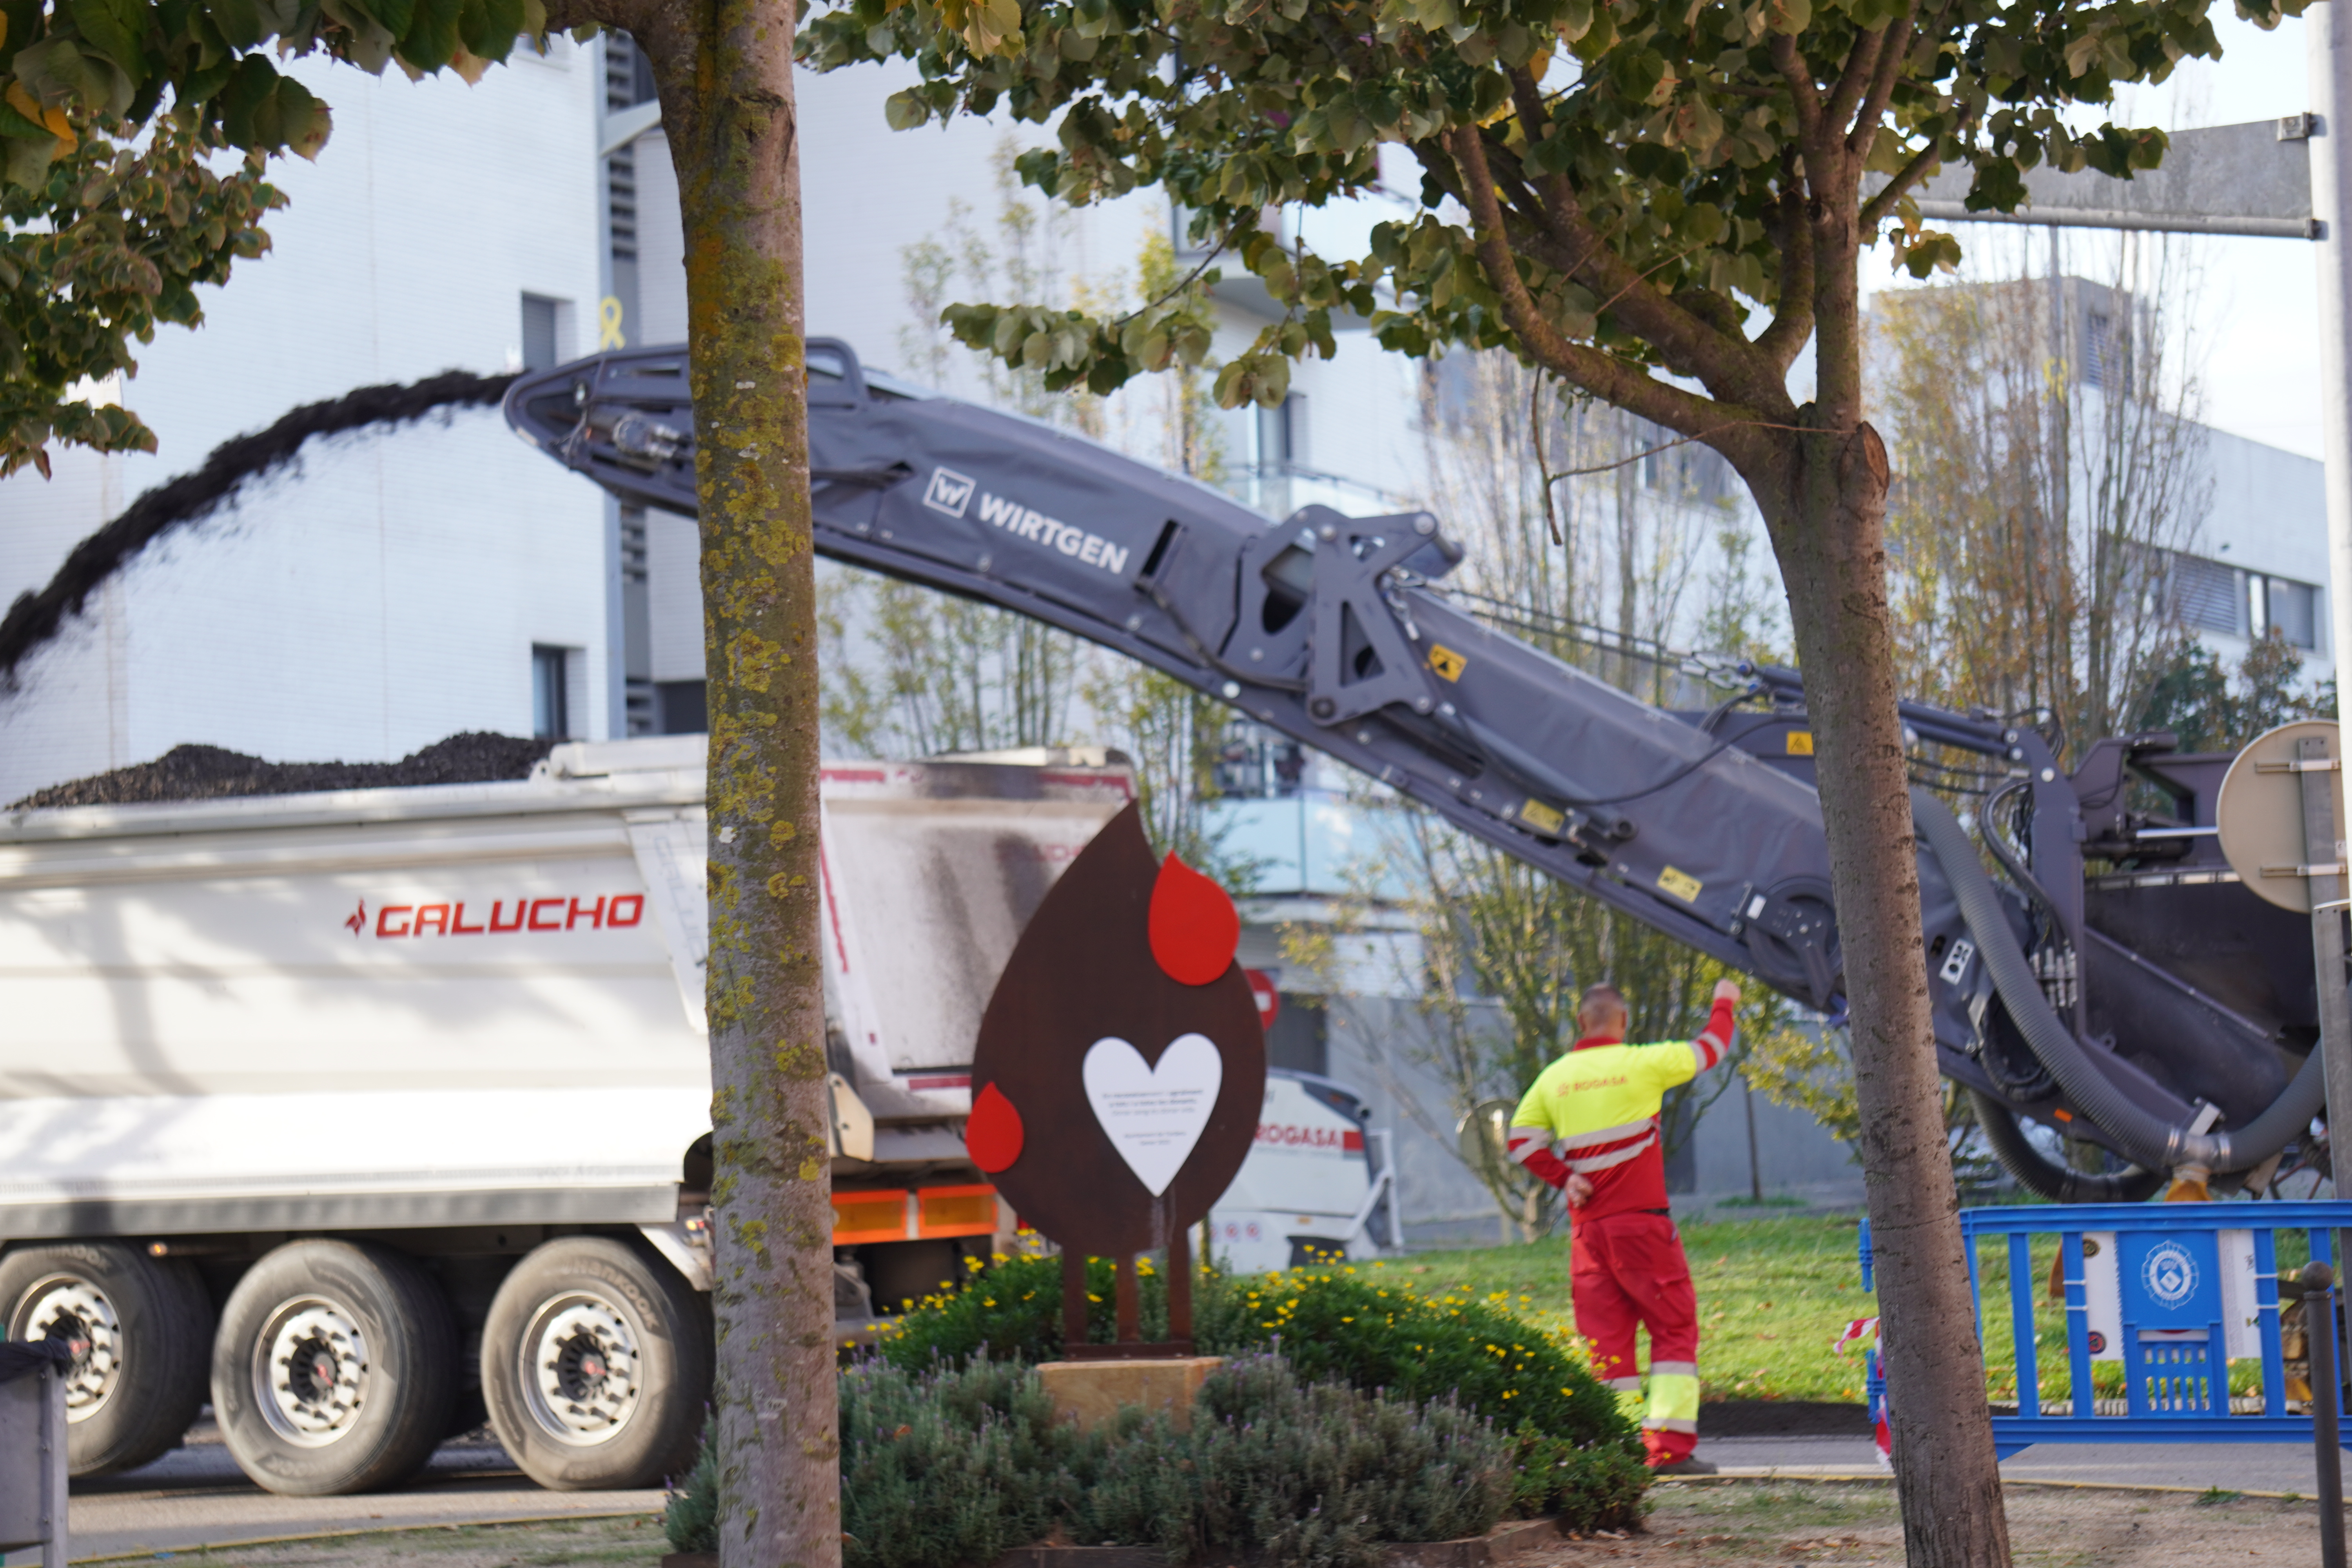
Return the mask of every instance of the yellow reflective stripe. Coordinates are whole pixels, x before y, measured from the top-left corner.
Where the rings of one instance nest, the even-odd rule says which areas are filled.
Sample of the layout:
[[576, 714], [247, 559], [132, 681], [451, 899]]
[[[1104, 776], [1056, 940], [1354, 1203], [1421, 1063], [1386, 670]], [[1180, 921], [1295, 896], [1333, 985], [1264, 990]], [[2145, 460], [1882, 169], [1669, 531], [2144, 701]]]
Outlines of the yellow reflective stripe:
[[1700, 1398], [1700, 1382], [1695, 1374], [1661, 1373], [1653, 1368], [1644, 1426], [1678, 1431], [1695, 1431]]

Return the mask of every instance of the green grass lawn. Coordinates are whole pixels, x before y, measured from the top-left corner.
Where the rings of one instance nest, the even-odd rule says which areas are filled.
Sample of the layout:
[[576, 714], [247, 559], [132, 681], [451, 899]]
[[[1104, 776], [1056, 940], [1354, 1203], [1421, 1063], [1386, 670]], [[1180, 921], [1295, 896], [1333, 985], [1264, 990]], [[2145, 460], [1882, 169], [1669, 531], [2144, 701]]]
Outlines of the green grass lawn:
[[[1684, 1223], [1681, 1228], [1697, 1289], [1701, 1331], [1700, 1365], [1704, 1399], [1862, 1400], [1864, 1364], [1857, 1350], [1835, 1355], [1831, 1347], [1847, 1321], [1874, 1315], [1874, 1298], [1861, 1291], [1856, 1254], [1858, 1222], [1851, 1217], [1778, 1216]], [[1424, 1254], [1385, 1266], [1405, 1271], [1420, 1287], [1452, 1286], [1502, 1306], [1546, 1329], [1572, 1331], [1565, 1234], [1531, 1245]]]
[[[1858, 1402], [1863, 1398], [1864, 1363], [1858, 1346], [1838, 1355], [1832, 1347], [1848, 1321], [1876, 1315], [1875, 1298], [1861, 1289], [1857, 1261], [1858, 1220], [1852, 1216], [1760, 1216], [1683, 1221], [1680, 1227], [1696, 1286], [1701, 1328], [1700, 1366], [1704, 1398]], [[1381, 1267], [1402, 1271], [1418, 1289], [1450, 1288], [1486, 1300], [1545, 1329], [1572, 1332], [1565, 1233], [1535, 1244], [1423, 1254]], [[2017, 1395], [2007, 1238], [1992, 1237], [1980, 1245], [1979, 1260], [1990, 1399], [2012, 1402]], [[2032, 1237], [2034, 1318], [2041, 1394], [2046, 1400], [2071, 1396], [2062, 1306], [2050, 1299], [2046, 1285], [2060, 1244], [2055, 1234]], [[2122, 1394], [2122, 1364], [2103, 1361], [2093, 1371], [2097, 1396]], [[2259, 1391], [2259, 1363], [2231, 1363], [2233, 1393]], [[2282, 1236], [2279, 1259], [2284, 1272], [2303, 1262], [2299, 1235]]]

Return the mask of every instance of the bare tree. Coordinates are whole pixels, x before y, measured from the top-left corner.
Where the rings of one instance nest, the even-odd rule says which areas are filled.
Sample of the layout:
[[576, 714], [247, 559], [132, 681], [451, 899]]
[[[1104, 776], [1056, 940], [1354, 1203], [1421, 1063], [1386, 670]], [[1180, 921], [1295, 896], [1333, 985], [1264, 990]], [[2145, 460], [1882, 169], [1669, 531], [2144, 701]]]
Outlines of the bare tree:
[[[2046, 711], [2069, 741], [2084, 742], [2131, 727], [2153, 681], [2179, 647], [2177, 615], [2168, 587], [2174, 555], [2191, 548], [2211, 495], [2198, 378], [2171, 343], [2199, 279], [2193, 256], [2175, 236], [2124, 236], [2113, 245], [2105, 283], [2063, 276], [2054, 234], [2047, 275], [1894, 292], [1880, 298], [1874, 325], [1885, 373], [1881, 384], [1896, 470], [1888, 519], [1899, 666], [1912, 695], [1954, 706], [1985, 705], [2012, 714]], [[2005, 258], [2013, 271], [2032, 255], [2021, 249]]]

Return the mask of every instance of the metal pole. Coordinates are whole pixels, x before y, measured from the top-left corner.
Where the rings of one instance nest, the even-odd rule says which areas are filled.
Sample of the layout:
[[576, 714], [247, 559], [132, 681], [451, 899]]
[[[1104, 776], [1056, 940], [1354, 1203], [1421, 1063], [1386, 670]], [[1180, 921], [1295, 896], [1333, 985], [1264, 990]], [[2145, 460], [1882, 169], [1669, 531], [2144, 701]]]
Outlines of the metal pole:
[[1760, 1158], [1758, 1147], [1752, 1088], [1743, 1077], [1742, 1083], [1751, 1178], [1751, 1200], [1760, 1207], [1763, 1197], [1760, 1176]]
[[2352, 154], [2347, 153], [2346, 137], [2352, 137], [2352, 16], [2341, 15], [2337, 4], [2314, 5], [2305, 16], [2311, 109], [2318, 120], [2309, 142], [2312, 211], [2321, 228], [2315, 249], [2319, 335], [2322, 347], [2321, 413], [2330, 565], [2330, 625], [2339, 691], [2352, 695], [2352, 405], [2347, 405], [2347, 374], [2352, 373], [2347, 333], [2352, 333]]
[[2311, 1374], [2315, 1449], [2323, 1568], [2346, 1568], [2346, 1542], [2338, 1423], [2338, 1393], [2336, 1363], [2332, 1270], [2325, 1263], [2312, 1262], [2303, 1271], [2303, 1310]]
[[[2346, 945], [2341, 874], [2328, 872], [2307, 877], [2322, 1041], [2331, 1135], [2337, 1125], [2352, 1128], [2352, 994], [2345, 986]], [[2306, 864], [2315, 867], [2336, 865], [2343, 857], [2337, 805], [2339, 773], [2327, 765], [2339, 748], [2325, 739], [2312, 738], [2298, 742], [2297, 760], [2305, 769], [2299, 775]], [[2334, 1187], [2337, 1198], [2352, 1198], [2352, 1158], [2335, 1161]], [[2340, 1107], [2347, 1112], [2340, 1122], [2335, 1112]]]
[[66, 1377], [68, 1367], [52, 1363], [40, 1370], [42, 1412], [40, 1423], [40, 1456], [43, 1509], [42, 1568], [68, 1568], [68, 1468]]

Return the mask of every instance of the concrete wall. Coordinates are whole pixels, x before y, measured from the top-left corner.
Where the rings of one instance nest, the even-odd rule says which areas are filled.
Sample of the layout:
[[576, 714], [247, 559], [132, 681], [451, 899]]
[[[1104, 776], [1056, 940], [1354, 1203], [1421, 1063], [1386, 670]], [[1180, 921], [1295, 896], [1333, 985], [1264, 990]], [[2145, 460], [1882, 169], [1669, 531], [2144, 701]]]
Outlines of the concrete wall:
[[[493, 409], [328, 442], [226, 513], [150, 551], [33, 669], [23, 691], [0, 698], [0, 803], [61, 780], [148, 759], [184, 741], [217, 744], [280, 760], [394, 758], [463, 728], [531, 732], [530, 645], [579, 650], [578, 689], [603, 689], [606, 589], [603, 506], [595, 491], [515, 441]], [[161, 329], [120, 395], [160, 436], [155, 456], [60, 453], [53, 481], [28, 469], [0, 484], [0, 603], [46, 582], [68, 552], [147, 489], [195, 468], [220, 440], [266, 426], [299, 404], [457, 367], [493, 373], [519, 363], [524, 292], [563, 301], [572, 353], [592, 348], [598, 286], [593, 53], [562, 40], [548, 58], [520, 58], [470, 89], [451, 76], [418, 83], [306, 60], [290, 67], [334, 109], [335, 133], [314, 165], [289, 158], [271, 174], [291, 200], [268, 222], [274, 247], [206, 296], [203, 330]], [[573, 722], [587, 736], [602, 735], [603, 706], [590, 702]]]
[[1696, 1204], [1752, 1197], [1751, 1171], [1760, 1173], [1762, 1194], [1768, 1199], [1793, 1199], [1825, 1206], [1858, 1205], [1864, 1199], [1863, 1173], [1848, 1148], [1803, 1111], [1780, 1107], [1739, 1082], [1731, 1086], [1704, 1114], [1691, 1141], [1691, 1180], [1687, 1191]]

